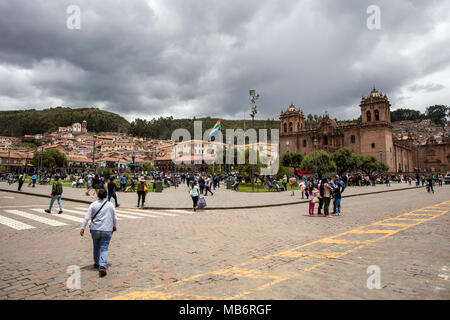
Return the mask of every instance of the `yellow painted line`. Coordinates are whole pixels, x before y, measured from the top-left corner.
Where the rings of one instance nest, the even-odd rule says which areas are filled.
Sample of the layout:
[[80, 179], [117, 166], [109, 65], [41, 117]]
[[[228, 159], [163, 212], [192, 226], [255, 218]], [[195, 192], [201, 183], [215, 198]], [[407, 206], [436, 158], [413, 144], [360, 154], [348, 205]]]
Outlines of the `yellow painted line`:
[[381, 226], [388, 226], [399, 227], [408, 226], [412, 224], [398, 223], [385, 223], [379, 222], [381, 223], [377, 223], [374, 225]]
[[353, 240], [341, 239], [329, 238], [325, 238], [320, 240], [320, 243], [335, 244], [360, 244], [365, 242], [366, 241], [358, 240]]
[[[172, 287], [187, 282], [209, 275], [235, 275], [252, 278], [263, 279], [273, 279], [273, 280], [260, 286], [239, 293], [228, 297], [209, 297], [213, 299], [225, 299], [223, 300], [237, 299], [243, 296], [264, 290], [283, 281], [297, 277], [303, 273], [308, 272], [326, 263], [326, 261], [321, 262], [307, 268], [298, 273], [287, 273], [283, 275], [270, 275], [254, 269], [246, 269], [241, 267], [257, 262], [260, 262], [271, 258], [280, 257], [305, 258], [334, 259], [353, 252], [366, 246], [386, 238], [392, 235], [441, 216], [447, 213], [447, 211], [437, 214], [418, 214], [410, 212], [402, 214], [396, 217], [384, 219], [383, 220], [329, 237], [310, 242], [290, 249], [267, 255], [260, 258], [254, 258], [246, 262], [230, 267], [188, 277], [169, 284], [162, 284], [154, 287], [149, 291], [133, 292], [113, 298], [114, 300], [129, 299], [177, 299], [188, 296], [181, 293], [168, 293], [167, 290]], [[299, 251], [299, 249], [318, 243], [328, 243], [333, 244], [336, 238], [345, 235], [352, 235], [355, 234], [381, 234], [383, 235], [375, 239], [362, 241], [361, 244], [344, 252]], [[404, 227], [394, 230], [365, 229], [363, 228], [374, 227], [391, 220], [417, 221], [416, 223], [408, 224], [402, 224]], [[423, 216], [427, 216], [427, 219], [419, 218], [407, 218], [404, 216]], [[167, 291], [153, 291], [158, 288], [163, 288]], [[351, 243], [356, 245], [360, 241]]]

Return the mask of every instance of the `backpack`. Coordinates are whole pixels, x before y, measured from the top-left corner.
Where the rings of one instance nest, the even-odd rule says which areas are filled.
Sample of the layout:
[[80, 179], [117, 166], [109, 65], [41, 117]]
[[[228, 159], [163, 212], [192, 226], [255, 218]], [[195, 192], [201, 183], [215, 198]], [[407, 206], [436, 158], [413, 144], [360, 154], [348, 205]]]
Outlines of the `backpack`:
[[205, 201], [204, 197], [200, 197], [202, 198], [199, 198], [197, 205], [198, 208], [202, 208], [206, 207], [206, 199]]
[[61, 195], [63, 191], [62, 189], [62, 185], [61, 182], [57, 181], [56, 183], [55, 181], [52, 187], [52, 194], [55, 195]]

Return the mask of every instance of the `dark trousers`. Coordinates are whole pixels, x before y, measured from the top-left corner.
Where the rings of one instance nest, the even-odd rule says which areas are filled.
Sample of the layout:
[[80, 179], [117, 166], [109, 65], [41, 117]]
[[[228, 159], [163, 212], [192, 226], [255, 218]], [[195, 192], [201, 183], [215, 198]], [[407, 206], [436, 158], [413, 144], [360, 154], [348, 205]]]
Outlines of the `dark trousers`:
[[194, 196], [192, 197], [193, 203], [193, 208], [196, 208], [197, 207], [197, 203], [199, 198], [199, 196]]
[[199, 186], [200, 194], [203, 194], [205, 187], [203, 186]]
[[118, 204], [117, 195], [114, 193], [111, 194], [110, 192], [108, 195], [108, 201], [110, 201], [112, 197], [115, 201], [115, 205], [117, 208]]
[[329, 215], [329, 207], [331, 198], [329, 197], [324, 197], [324, 213], [325, 215]]
[[141, 201], [142, 198], [142, 206], [143, 206], [145, 202], [146, 192], [144, 191], [139, 191], [137, 192], [138, 194], [138, 201], [137, 205], [139, 206], [139, 205]]
[[434, 192], [433, 186], [434, 185], [430, 184], [427, 186], [428, 194], [431, 190], [433, 194]]
[[18, 185], [18, 191], [21, 191], [22, 186], [24, 182], [24, 181], [19, 180]]
[[211, 192], [211, 187], [206, 187], [205, 192], [205, 196], [209, 195], [208, 194], [208, 190], [211, 194], [212, 196], [213, 194], [212, 190]]
[[323, 205], [324, 203], [323, 198], [319, 198], [318, 214], [321, 214], [321, 209], [322, 211]]

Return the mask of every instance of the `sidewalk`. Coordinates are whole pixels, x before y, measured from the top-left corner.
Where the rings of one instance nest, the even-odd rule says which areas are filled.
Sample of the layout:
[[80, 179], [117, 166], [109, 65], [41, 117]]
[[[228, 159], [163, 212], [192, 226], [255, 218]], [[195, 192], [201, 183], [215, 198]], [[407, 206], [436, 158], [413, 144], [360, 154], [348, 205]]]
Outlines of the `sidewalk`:
[[[288, 205], [308, 202], [306, 199], [301, 199], [301, 191], [295, 191], [295, 196], [291, 196], [291, 191], [279, 192], [266, 192], [256, 193], [236, 192], [228, 189], [222, 183], [221, 188], [213, 190], [214, 196], [209, 195], [204, 197], [207, 203], [206, 210], [217, 209], [236, 209], [266, 207]], [[148, 192], [146, 202], [146, 208], [151, 209], [192, 209], [192, 201], [186, 185], [182, 185], [177, 189], [171, 188], [165, 188], [162, 193]], [[415, 185], [392, 183], [390, 187], [382, 185], [363, 187], [348, 187], [343, 194], [343, 198], [384, 192], [405, 190], [406, 189], [416, 189]], [[90, 203], [97, 198], [94, 196], [85, 196], [86, 189], [78, 188], [65, 187], [63, 193], [63, 201], [74, 201], [84, 203]], [[51, 190], [51, 186], [43, 185], [45, 186], [37, 185], [34, 189], [24, 184], [20, 193], [40, 196], [45, 197], [49, 197]], [[132, 208], [137, 206], [137, 193], [117, 193], [119, 204], [124, 208]], [[13, 192], [17, 192], [17, 183], [10, 186], [7, 182], [0, 182], [0, 191]]]

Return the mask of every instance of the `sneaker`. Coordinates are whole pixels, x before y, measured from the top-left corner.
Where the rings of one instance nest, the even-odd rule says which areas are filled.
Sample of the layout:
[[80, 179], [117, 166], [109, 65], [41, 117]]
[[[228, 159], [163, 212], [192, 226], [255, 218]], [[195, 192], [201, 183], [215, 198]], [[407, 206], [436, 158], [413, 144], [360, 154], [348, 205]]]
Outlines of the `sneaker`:
[[52, 212], [48, 209], [43, 210], [45, 211], [45, 212], [50, 214]]
[[99, 273], [101, 277], [102, 277], [106, 276], [107, 272], [106, 273], [106, 268], [102, 267], [99, 267]]
[[63, 212], [61, 209], [58, 213], [58, 214], [62, 214]]
[[100, 268], [99, 267], [99, 264], [94, 264], [93, 268], [96, 269]]
[[116, 207], [120, 207], [120, 204], [117, 204]]

